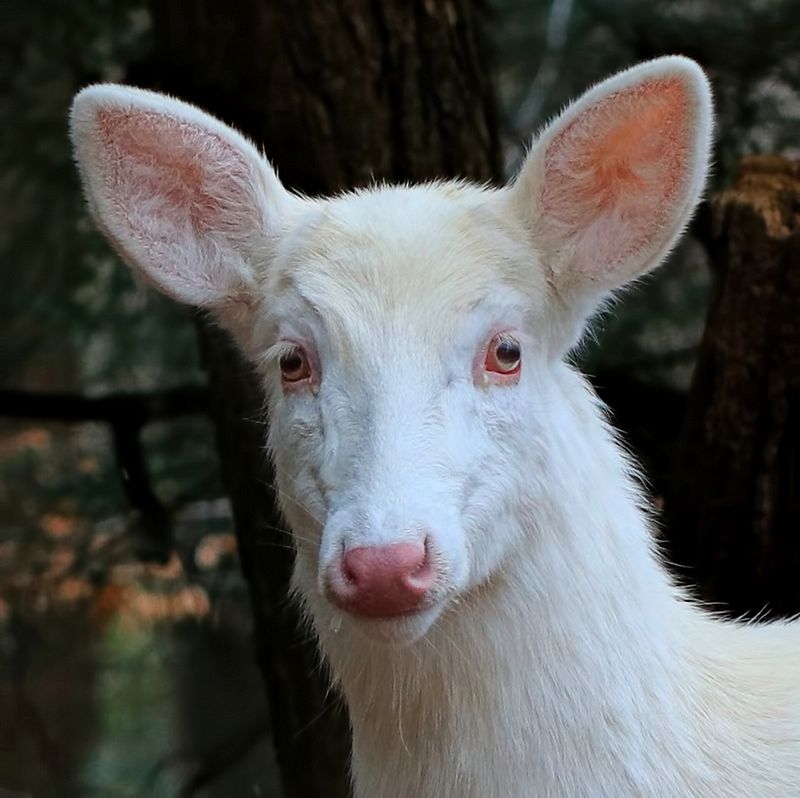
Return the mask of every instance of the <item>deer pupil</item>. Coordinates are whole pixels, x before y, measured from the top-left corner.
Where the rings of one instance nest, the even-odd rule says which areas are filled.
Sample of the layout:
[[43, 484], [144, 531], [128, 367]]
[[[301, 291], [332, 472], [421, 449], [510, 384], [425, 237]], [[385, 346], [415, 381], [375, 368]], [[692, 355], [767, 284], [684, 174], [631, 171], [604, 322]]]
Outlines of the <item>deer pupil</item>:
[[501, 341], [497, 346], [495, 353], [498, 361], [507, 365], [515, 363], [520, 357], [520, 350], [518, 345], [510, 341]]
[[280, 367], [282, 371], [291, 373], [299, 370], [302, 368], [303, 362], [299, 353], [295, 352], [282, 356], [280, 359]]

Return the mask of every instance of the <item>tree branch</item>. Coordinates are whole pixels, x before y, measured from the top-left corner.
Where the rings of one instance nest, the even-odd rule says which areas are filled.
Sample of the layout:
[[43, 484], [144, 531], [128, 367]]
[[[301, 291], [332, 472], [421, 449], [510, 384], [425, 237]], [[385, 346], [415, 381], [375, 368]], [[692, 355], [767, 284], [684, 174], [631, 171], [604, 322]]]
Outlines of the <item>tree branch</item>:
[[208, 397], [205, 387], [187, 386], [160, 391], [129, 393], [125, 392], [108, 394], [104, 396], [92, 397], [71, 393], [46, 393], [12, 390], [0, 391], [0, 417], [69, 422], [87, 422], [96, 421], [113, 423], [124, 422], [128, 425], [141, 426], [152, 421], [189, 415], [206, 413], [208, 408]]

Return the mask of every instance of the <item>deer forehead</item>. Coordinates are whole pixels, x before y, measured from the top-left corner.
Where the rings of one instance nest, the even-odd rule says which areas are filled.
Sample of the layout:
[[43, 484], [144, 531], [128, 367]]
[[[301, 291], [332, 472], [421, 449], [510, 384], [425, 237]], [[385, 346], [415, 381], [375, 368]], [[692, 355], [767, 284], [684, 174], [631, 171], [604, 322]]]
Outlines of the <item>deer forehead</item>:
[[514, 322], [546, 306], [546, 286], [525, 228], [506, 211], [507, 200], [504, 192], [448, 183], [409, 187], [382, 187], [317, 202], [294, 225], [269, 273], [263, 289], [279, 323], [307, 323], [314, 335], [323, 334], [341, 357], [381, 340], [403, 344], [442, 342], [455, 343], [466, 326]]

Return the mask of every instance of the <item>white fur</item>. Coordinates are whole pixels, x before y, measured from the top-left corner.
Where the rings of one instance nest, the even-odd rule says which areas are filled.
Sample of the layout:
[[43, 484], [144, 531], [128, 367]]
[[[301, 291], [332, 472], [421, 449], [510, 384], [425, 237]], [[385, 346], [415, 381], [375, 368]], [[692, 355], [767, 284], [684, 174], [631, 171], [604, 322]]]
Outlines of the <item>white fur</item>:
[[[752, 626], [718, 621], [694, 606], [670, 580], [654, 548], [643, 491], [587, 382], [562, 360], [591, 313], [616, 287], [658, 264], [678, 237], [703, 189], [712, 119], [709, 90], [700, 70], [684, 58], [665, 58], [628, 71], [588, 92], [541, 135], [515, 184], [498, 191], [451, 183], [377, 188], [329, 199], [303, 200], [289, 195], [250, 145], [209, 117], [177, 101], [132, 89], [95, 86], [78, 95], [73, 113], [73, 137], [92, 211], [129, 261], [171, 296], [208, 307], [232, 330], [262, 375], [269, 399], [270, 439], [284, 508], [298, 547], [295, 586], [351, 711], [354, 735], [354, 786], [358, 798], [441, 798], [527, 796], [800, 796], [800, 628], [793, 623]], [[323, 597], [321, 573], [348, 548], [417, 539], [429, 533], [439, 579], [427, 611], [403, 620], [364, 621], [338, 611]], [[253, 207], [209, 203], [206, 187], [194, 198], [195, 174], [181, 147], [168, 158], [143, 158], [129, 141], [110, 154], [95, 125], [97, 110], [122, 109], [173, 126], [183, 119], [199, 147], [196, 159], [222, 158], [208, 173], [218, 177], [234, 164], [236, 202], [249, 195]], [[482, 347], [497, 330], [511, 330], [523, 347], [520, 382], [501, 386], [473, 369]], [[312, 391], [283, 392], [276, 361], [289, 339], [312, 350], [320, 376]], [[183, 174], [175, 219], [151, 175], [137, 181], [142, 168], [164, 169], [169, 187]], [[230, 295], [244, 297], [241, 310], [231, 313]], [[666, 174], [671, 192], [661, 198]]]

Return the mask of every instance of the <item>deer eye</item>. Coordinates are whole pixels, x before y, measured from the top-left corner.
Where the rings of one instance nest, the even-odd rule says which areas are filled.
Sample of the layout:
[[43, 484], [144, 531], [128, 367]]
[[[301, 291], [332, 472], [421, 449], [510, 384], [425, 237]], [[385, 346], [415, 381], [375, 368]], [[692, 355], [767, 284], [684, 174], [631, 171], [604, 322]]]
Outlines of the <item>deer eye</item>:
[[518, 341], [505, 332], [494, 337], [490, 342], [487, 350], [484, 369], [488, 372], [504, 376], [513, 376], [519, 373], [521, 365], [521, 349]]
[[279, 364], [282, 380], [284, 384], [292, 384], [300, 382], [307, 379], [311, 376], [311, 368], [307, 355], [301, 347], [297, 346], [292, 349], [281, 356], [279, 360]]

